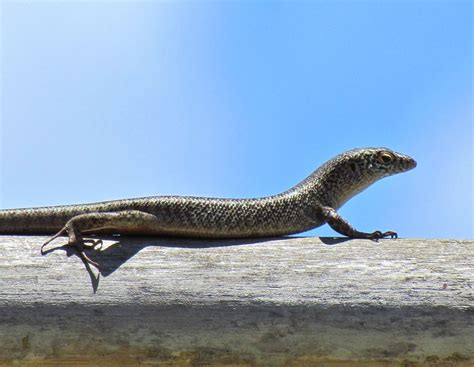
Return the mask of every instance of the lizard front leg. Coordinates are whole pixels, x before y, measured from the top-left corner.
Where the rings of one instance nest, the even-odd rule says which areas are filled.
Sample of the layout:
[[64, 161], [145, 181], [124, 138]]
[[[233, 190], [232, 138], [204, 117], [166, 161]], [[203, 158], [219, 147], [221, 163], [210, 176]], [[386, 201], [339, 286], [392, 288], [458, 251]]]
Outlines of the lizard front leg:
[[387, 237], [393, 238], [397, 238], [397, 233], [392, 231], [380, 232], [382, 231], [375, 231], [371, 233], [361, 232], [352, 227], [349, 223], [338, 214], [333, 208], [325, 206], [321, 208], [320, 215], [323, 220], [329, 224], [329, 226], [337, 232], [346, 236], [350, 238], [373, 239], [375, 240]]
[[[151, 227], [157, 223], [158, 218], [151, 214], [136, 210], [125, 210], [127, 211], [107, 212], [97, 212], [78, 215], [70, 219], [61, 230], [45, 242], [41, 248], [41, 253], [45, 255], [44, 247], [60, 236], [67, 235], [69, 238], [66, 246], [71, 246], [76, 248], [82, 260], [94, 266], [99, 269], [99, 265], [93, 261], [85, 254], [84, 249], [88, 247], [95, 248], [98, 242], [90, 239], [84, 239], [83, 234], [112, 233], [146, 233], [151, 231]], [[92, 243], [92, 245], [85, 245], [88, 243]]]

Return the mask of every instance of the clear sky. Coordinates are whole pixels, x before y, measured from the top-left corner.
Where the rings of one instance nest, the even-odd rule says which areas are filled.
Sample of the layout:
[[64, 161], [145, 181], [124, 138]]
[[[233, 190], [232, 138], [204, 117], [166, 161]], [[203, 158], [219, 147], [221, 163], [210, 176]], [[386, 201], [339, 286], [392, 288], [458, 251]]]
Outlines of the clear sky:
[[[360, 230], [397, 230], [402, 237], [473, 238], [473, 3], [469, 1], [427, 1], [173, 1], [121, 2], [99, 1], [66, 2], [1, 1], [1, 105], [0, 208], [69, 204], [165, 194], [229, 197], [256, 197], [278, 193], [295, 184], [332, 156], [355, 147], [384, 146], [413, 156], [419, 163], [415, 170], [380, 181], [342, 207], [340, 213]], [[327, 225], [306, 234], [327, 236], [336, 234]]]

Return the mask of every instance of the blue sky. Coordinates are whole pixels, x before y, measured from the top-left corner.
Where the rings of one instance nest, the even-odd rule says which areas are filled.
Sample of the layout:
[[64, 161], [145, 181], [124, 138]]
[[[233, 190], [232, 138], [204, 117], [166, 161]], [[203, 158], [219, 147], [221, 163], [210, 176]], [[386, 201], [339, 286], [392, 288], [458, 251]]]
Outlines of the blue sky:
[[[229, 197], [258, 197], [277, 193], [293, 186], [330, 157], [353, 147], [384, 146], [413, 156], [419, 163], [415, 170], [380, 181], [342, 207], [340, 213], [360, 230], [397, 230], [402, 237], [473, 238], [473, 65], [472, 50], [473, 4], [469, 1], [356, 1], [254, 2], [244, 1], [108, 2], [47, 2], [5, 1], [1, 3], [1, 106], [0, 207], [7, 208], [101, 201], [120, 198], [170, 194]], [[335, 234], [327, 225], [306, 234], [327, 236]]]

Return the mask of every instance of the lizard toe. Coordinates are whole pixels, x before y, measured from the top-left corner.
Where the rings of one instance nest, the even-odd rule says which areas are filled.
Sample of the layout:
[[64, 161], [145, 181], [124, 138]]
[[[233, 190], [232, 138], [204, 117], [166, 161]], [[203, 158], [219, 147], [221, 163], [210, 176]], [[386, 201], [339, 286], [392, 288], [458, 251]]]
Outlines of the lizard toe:
[[390, 237], [391, 239], [395, 239], [399, 237], [398, 236], [397, 232], [391, 231], [387, 231], [382, 234], [383, 237], [381, 238]]

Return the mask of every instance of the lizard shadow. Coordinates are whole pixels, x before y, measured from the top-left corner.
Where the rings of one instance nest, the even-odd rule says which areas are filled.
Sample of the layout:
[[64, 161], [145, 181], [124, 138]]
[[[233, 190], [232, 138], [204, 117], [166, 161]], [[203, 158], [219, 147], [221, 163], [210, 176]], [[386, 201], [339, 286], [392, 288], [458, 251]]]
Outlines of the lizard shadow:
[[[102, 245], [94, 246], [94, 250], [86, 250], [88, 257], [93, 261], [99, 265], [100, 271], [96, 276], [94, 267], [82, 259], [91, 280], [91, 284], [95, 294], [98, 289], [100, 280], [100, 276], [107, 277], [111, 275], [130, 259], [146, 247], [177, 248], [197, 249], [255, 245], [292, 238], [311, 238], [306, 236], [287, 236], [256, 238], [232, 239], [189, 239], [174, 237], [149, 237], [127, 236], [102, 236], [96, 241]], [[340, 244], [350, 239], [346, 238], [321, 237], [317, 238], [324, 244], [330, 246]], [[44, 251], [47, 253], [60, 249], [66, 251], [67, 256], [78, 255], [77, 250], [69, 246], [61, 246]], [[107, 245], [103, 245], [104, 241]]]
[[[215, 248], [237, 246], [243, 246], [256, 245], [273, 241], [280, 241], [284, 239], [295, 238], [310, 238], [303, 236], [287, 236], [256, 238], [232, 239], [188, 239], [173, 237], [145, 237], [123, 236], [116, 236], [106, 238], [115, 242], [106, 247], [97, 251], [89, 252], [89, 256], [100, 265], [101, 273], [104, 277], [109, 276], [131, 258], [143, 249], [147, 247], [179, 248], [196, 249]], [[350, 239], [347, 238], [319, 237], [319, 240], [326, 245], [338, 245]]]
[[90, 257], [100, 265], [100, 273], [105, 277], [109, 276], [140, 251], [147, 247], [175, 248], [198, 249], [253, 245], [279, 240], [286, 237], [277, 237], [245, 239], [227, 239], [223, 240], [209, 239], [189, 239], [169, 237], [143, 237], [121, 236], [109, 238], [116, 241], [105, 248], [90, 253]]

